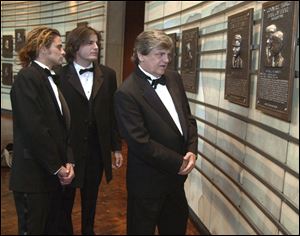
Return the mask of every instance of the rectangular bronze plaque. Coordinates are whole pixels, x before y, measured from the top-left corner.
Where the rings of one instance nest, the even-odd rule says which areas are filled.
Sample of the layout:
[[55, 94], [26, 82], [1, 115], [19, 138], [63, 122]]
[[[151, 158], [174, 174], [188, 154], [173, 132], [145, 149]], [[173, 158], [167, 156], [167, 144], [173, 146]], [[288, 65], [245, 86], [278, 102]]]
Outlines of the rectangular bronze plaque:
[[186, 91], [196, 93], [198, 92], [198, 74], [197, 70], [198, 46], [198, 26], [197, 28], [193, 28], [188, 30], [184, 30], [182, 33], [182, 38], [181, 69], [181, 73], [183, 81], [183, 84]]
[[175, 33], [171, 33], [173, 34], [168, 34], [168, 36], [172, 39], [173, 43], [173, 49], [171, 53], [169, 65], [168, 63], [168, 69], [171, 70], [177, 70], [177, 34]]
[[15, 51], [17, 52], [24, 46], [25, 42], [25, 29], [15, 29]]
[[257, 83], [256, 108], [266, 113], [267, 114], [286, 121], [290, 121], [291, 119], [292, 96], [294, 83], [295, 71], [295, 60], [297, 32], [298, 26], [299, 3], [292, 1], [276, 1], [272, 2], [267, 2], [263, 4], [262, 13], [261, 35], [260, 52], [260, 60]]
[[65, 43], [67, 43], [69, 35], [71, 31], [66, 31], [65, 34]]
[[253, 22], [253, 8], [247, 10], [234, 15], [228, 17], [227, 40], [227, 56], [226, 63], [225, 86], [225, 99], [227, 99], [231, 102], [247, 107], [249, 107], [250, 87], [251, 55], [252, 34]]
[[84, 21], [86, 22], [79, 22], [77, 23], [77, 27], [85, 26], [86, 28], [88, 26], [88, 22]]
[[3, 39], [2, 52], [2, 56], [8, 58], [12, 58], [13, 56], [13, 36], [11, 35], [3, 35]]
[[2, 84], [5, 85], [12, 85], [12, 64], [6, 63], [2, 63]]

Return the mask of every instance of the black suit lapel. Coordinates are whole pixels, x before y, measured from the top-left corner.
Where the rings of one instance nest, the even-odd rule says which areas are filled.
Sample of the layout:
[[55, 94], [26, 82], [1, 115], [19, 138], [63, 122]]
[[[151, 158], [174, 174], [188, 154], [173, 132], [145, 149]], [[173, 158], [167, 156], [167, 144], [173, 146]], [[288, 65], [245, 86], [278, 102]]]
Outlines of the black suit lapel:
[[68, 72], [66, 76], [68, 81], [77, 92], [79, 92], [79, 94], [86, 98], [86, 96], [85, 94], [79, 78], [75, 68], [73, 64], [74, 63], [72, 63], [68, 65]]
[[94, 100], [100, 88], [103, 83], [103, 75], [102, 71], [98, 65], [97, 67], [95, 63], [94, 65], [94, 69], [93, 84], [92, 93], [92, 97]]
[[49, 81], [48, 76], [45, 72], [44, 69], [34, 62], [32, 62], [32, 66], [36, 68], [42, 76], [43, 81], [45, 84], [46, 88], [47, 88], [54, 103], [56, 108], [56, 111], [61, 120], [63, 121], [63, 117], [60, 110], [57, 100], [52, 87]]
[[143, 73], [138, 69], [136, 71], [137, 76], [136, 79], [140, 87], [143, 91], [143, 95], [145, 99], [148, 103], [157, 113], [177, 134], [181, 135], [181, 134], [176, 125], [174, 121], [166, 108], [155, 91], [145, 77], [146, 75]]

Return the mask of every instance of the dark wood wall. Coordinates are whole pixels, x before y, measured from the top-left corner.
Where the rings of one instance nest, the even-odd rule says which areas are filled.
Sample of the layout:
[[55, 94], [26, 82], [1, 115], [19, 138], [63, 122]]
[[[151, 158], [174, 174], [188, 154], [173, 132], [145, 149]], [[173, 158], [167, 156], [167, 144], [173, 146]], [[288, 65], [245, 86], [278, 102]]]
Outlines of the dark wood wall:
[[127, 76], [129, 76], [134, 69], [135, 66], [131, 60], [133, 49], [135, 39], [139, 33], [141, 33], [144, 29], [144, 19], [145, 5], [145, 1], [127, 1], [126, 4], [125, 27], [124, 43], [123, 66], [123, 75], [122, 80], [125, 80]]

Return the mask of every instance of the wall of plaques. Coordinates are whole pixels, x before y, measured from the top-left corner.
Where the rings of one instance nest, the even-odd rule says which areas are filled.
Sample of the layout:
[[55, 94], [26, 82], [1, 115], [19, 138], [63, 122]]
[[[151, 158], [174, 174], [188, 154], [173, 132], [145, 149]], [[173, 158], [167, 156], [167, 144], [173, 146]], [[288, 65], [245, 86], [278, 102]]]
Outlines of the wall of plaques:
[[1, 1], [1, 86], [1, 109], [7, 110], [11, 110], [11, 106], [9, 96], [11, 86], [14, 77], [21, 68], [17, 54], [18, 51], [22, 46], [25, 41], [26, 33], [38, 26], [45, 25], [58, 29], [62, 36], [63, 44], [65, 44], [67, 33], [76, 27], [81, 24], [87, 24], [100, 32], [102, 39], [101, 44], [102, 48], [101, 49], [100, 61], [102, 64], [105, 60], [106, 21], [107, 1], [22, 1], [22, 5], [17, 1]]
[[[171, 68], [175, 68], [182, 76], [192, 112], [197, 121], [199, 141], [196, 167], [189, 176], [185, 185], [188, 200], [191, 210], [191, 214], [205, 233], [218, 234], [299, 234], [299, 36], [298, 3], [289, 1], [275, 2], [253, 1], [148, 1], [145, 10], [145, 29], [162, 29], [176, 41]], [[266, 57], [274, 58], [266, 47], [266, 33], [272, 24], [277, 26], [271, 38], [275, 42], [275, 36], [285, 42], [280, 47], [286, 63], [282, 69], [281, 64], [266, 65]], [[272, 76], [275, 85], [266, 85], [266, 77], [269, 82]], [[191, 32], [197, 32], [196, 40]], [[268, 96], [266, 89], [272, 88]], [[278, 103], [285, 105], [282, 110]], [[191, 63], [196, 63], [194, 69]], [[285, 84], [284, 88], [278, 85]]]

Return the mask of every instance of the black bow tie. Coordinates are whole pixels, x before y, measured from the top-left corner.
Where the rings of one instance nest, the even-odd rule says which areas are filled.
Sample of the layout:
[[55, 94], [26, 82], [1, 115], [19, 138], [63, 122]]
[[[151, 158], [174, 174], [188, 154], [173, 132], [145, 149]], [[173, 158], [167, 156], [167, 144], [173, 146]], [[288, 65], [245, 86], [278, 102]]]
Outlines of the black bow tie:
[[56, 74], [52, 74], [49, 69], [45, 68], [44, 69], [44, 70], [48, 76], [52, 77], [53, 80], [56, 85], [60, 84], [59, 83], [59, 78]]
[[166, 79], [164, 75], [162, 76], [158, 79], [153, 80], [149, 77], [146, 78], [151, 81], [151, 85], [155, 90], [158, 84], [165, 85], [166, 85]]
[[86, 72], [93, 72], [94, 70], [94, 68], [92, 67], [90, 68], [84, 69], [80, 69], [79, 72], [80, 76], [81, 75]]

